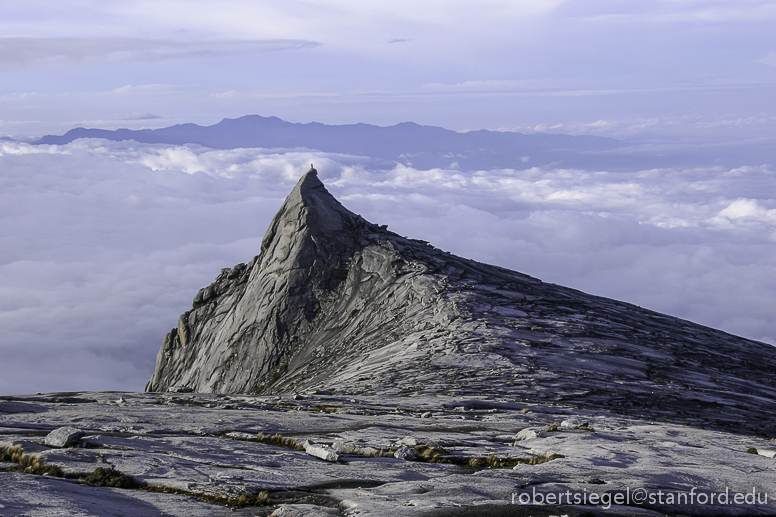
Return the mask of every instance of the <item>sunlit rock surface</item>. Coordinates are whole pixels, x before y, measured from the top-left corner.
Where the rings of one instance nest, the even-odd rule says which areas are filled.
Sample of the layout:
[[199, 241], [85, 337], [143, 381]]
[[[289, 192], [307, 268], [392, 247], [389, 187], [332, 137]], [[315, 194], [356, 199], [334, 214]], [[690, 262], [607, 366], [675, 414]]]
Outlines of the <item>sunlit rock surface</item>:
[[[0, 463], [0, 516], [121, 516], [308, 515], [373, 516], [400, 515], [437, 516], [492, 515], [500, 516], [599, 515], [776, 515], [776, 460], [762, 453], [776, 449], [774, 440], [677, 424], [652, 421], [567, 406], [525, 403], [501, 396], [470, 397], [430, 395], [412, 397], [315, 395], [305, 396], [264, 396], [180, 393], [57, 393], [32, 396], [0, 396], [0, 446], [19, 446], [62, 468], [63, 476], [42, 476], [19, 471], [16, 462]], [[99, 468], [113, 469], [134, 479], [140, 489], [92, 487], [78, 481]], [[258, 433], [338, 448], [338, 461], [324, 461], [302, 450], [257, 439]], [[74, 447], [61, 449], [44, 445], [47, 434], [63, 426], [77, 427], [85, 433]], [[267, 491], [266, 504], [240, 507], [225, 503]], [[443, 449], [440, 463], [421, 462], [423, 448]], [[418, 459], [413, 461], [394, 457], [399, 450], [411, 449]], [[555, 497], [553, 505], [519, 505], [542, 498]], [[518, 439], [521, 429], [538, 429], [535, 436]], [[622, 503], [609, 505], [617, 494], [631, 494]], [[567, 504], [576, 496], [587, 497], [588, 504]], [[532, 458], [550, 458], [548, 462], [529, 464]], [[719, 503], [719, 494], [728, 493], [727, 503]], [[591, 493], [603, 500], [590, 504]]]
[[776, 421], [774, 415], [776, 356], [773, 347], [626, 304], [554, 285], [511, 271], [457, 257], [363, 220], [340, 205], [311, 171], [297, 185], [268, 229], [259, 257], [221, 273], [215, 283], [197, 293], [192, 307], [165, 338], [146, 393], [60, 393], [0, 397], [0, 516], [356, 516], [416, 515], [421, 517], [528, 516], [776, 515]]
[[419, 395], [502, 396], [533, 403], [552, 403], [590, 409], [609, 409], [633, 416], [764, 435], [773, 434], [776, 418], [772, 410], [776, 394], [776, 348], [628, 304], [549, 284], [523, 274], [451, 255], [421, 241], [404, 238], [351, 213], [328, 193], [312, 168], [291, 192], [266, 233], [260, 254], [245, 264], [223, 270], [213, 284], [197, 292], [192, 308], [181, 316], [176, 328], [165, 337], [152, 378], [145, 389], [150, 392], [189, 388], [197, 392], [271, 394], [329, 390], [337, 394], [409, 396]]

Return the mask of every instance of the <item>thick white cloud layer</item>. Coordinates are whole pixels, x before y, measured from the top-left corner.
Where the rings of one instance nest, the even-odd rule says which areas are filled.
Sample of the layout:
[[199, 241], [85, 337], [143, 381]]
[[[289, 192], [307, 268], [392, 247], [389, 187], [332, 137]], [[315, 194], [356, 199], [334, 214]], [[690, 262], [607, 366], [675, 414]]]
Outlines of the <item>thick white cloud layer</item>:
[[66, 146], [37, 146], [0, 141], [0, 353], [0, 393], [87, 389], [141, 390], [149, 377], [164, 333], [172, 328], [199, 288], [208, 284], [225, 267], [250, 260], [259, 250], [261, 237], [286, 194], [312, 161], [330, 190], [348, 208], [405, 235], [426, 240], [443, 249], [596, 294], [616, 298], [776, 345], [776, 285], [776, 174], [768, 167], [647, 170], [635, 173], [539, 169], [462, 172], [453, 170], [375, 169], [368, 158], [312, 152], [241, 149], [226, 151], [85, 139]]

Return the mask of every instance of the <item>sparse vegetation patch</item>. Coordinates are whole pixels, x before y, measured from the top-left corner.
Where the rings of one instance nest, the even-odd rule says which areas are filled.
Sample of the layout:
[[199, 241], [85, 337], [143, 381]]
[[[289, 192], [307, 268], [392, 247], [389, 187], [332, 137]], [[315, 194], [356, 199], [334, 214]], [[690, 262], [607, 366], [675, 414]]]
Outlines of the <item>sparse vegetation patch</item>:
[[479, 468], [511, 468], [520, 464], [536, 465], [548, 462], [560, 458], [565, 458], [563, 454], [553, 453], [548, 455], [534, 455], [530, 458], [500, 458], [495, 454], [491, 454], [486, 457], [471, 458], [468, 462], [468, 466]]
[[261, 506], [270, 504], [269, 491], [263, 491], [257, 494], [245, 494], [238, 497], [224, 497], [200, 493], [192, 492], [180, 489], [150, 485], [143, 485], [138, 488], [152, 492], [161, 493], [168, 493], [188, 496], [207, 501], [227, 505], [234, 507], [257, 506]]
[[535, 455], [530, 458], [514, 458], [508, 457], [504, 458], [500, 457], [495, 454], [491, 454], [485, 457], [471, 457], [457, 456], [440, 447], [418, 446], [415, 450], [417, 457], [415, 461], [434, 463], [452, 464], [477, 468], [510, 468], [520, 464], [527, 464], [534, 465], [543, 463], [565, 457], [557, 453], [553, 453], [549, 455]]
[[0, 446], [0, 461], [15, 463], [20, 466], [17, 470], [28, 473], [40, 475], [47, 475], [59, 477], [63, 477], [63, 472], [57, 465], [47, 465], [44, 459], [37, 454], [33, 453], [25, 453], [21, 445], [16, 445], [11, 447]]
[[416, 461], [427, 462], [432, 463], [436, 463], [441, 456], [445, 456], [450, 454], [446, 450], [440, 447], [430, 447], [423, 445], [415, 448], [417, 455]]
[[284, 437], [279, 433], [272, 435], [265, 435], [263, 432], [259, 432], [256, 437], [256, 440], [260, 442], [283, 447], [299, 451], [304, 450], [304, 447], [296, 439]]
[[137, 488], [140, 486], [133, 478], [115, 469], [99, 467], [91, 474], [80, 479], [80, 481], [90, 486], [98, 486], [130, 489]]

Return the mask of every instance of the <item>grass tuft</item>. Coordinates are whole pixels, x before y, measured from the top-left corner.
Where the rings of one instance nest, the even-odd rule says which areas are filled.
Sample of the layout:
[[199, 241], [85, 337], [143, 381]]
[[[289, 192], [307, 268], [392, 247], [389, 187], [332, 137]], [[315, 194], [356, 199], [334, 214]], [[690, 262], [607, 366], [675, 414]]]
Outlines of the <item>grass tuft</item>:
[[478, 468], [485, 467], [486, 465], [486, 460], [482, 458], [478, 458], [477, 457], [473, 458], [470, 458], [468, 462], [468, 466]]
[[263, 491], [257, 494], [244, 494], [238, 497], [223, 497], [188, 491], [187, 490], [151, 485], [143, 485], [138, 488], [148, 491], [158, 493], [169, 493], [194, 497], [201, 500], [228, 505], [234, 507], [259, 506], [267, 505], [271, 504], [268, 491]]
[[535, 465], [544, 463], [560, 458], [564, 458], [565, 456], [557, 453], [553, 453], [549, 455], [534, 455], [527, 463], [531, 465]]
[[138, 488], [139, 484], [131, 477], [117, 470], [109, 468], [97, 467], [94, 472], [78, 480], [90, 486], [103, 487], [110, 487], [128, 489]]
[[0, 446], [0, 461], [9, 462], [19, 464], [19, 470], [23, 472], [39, 475], [46, 475], [58, 477], [63, 477], [64, 475], [60, 467], [53, 465], [47, 465], [44, 459], [35, 453], [25, 453], [21, 445], [15, 445], [11, 447]]
[[440, 447], [430, 448], [423, 446], [416, 448], [419, 453], [418, 457], [416, 461], [423, 461], [433, 463], [453, 464], [475, 468], [510, 468], [520, 464], [525, 464], [536, 465], [560, 458], [565, 458], [562, 454], [554, 453], [547, 455], [535, 455], [530, 458], [524, 458], [498, 457], [495, 453], [491, 454], [486, 457], [473, 457], [469, 458], [452, 455]]
[[381, 448], [380, 450], [372, 453], [371, 456], [374, 457], [393, 457], [395, 450], [391, 449], [390, 448], [386, 449]]
[[752, 447], [749, 447], [746, 452], [750, 454], [759, 454], [758, 450], [756, 448]]
[[299, 451], [304, 450], [304, 447], [296, 439], [283, 437], [279, 432], [273, 435], [265, 435], [263, 432], [259, 432], [256, 437], [256, 440], [260, 442], [283, 447]]
[[430, 447], [423, 445], [415, 448], [417, 459], [416, 457], [416, 461], [426, 462], [431, 463], [437, 463], [439, 458], [442, 456], [445, 456], [449, 454], [446, 450], [440, 447]]

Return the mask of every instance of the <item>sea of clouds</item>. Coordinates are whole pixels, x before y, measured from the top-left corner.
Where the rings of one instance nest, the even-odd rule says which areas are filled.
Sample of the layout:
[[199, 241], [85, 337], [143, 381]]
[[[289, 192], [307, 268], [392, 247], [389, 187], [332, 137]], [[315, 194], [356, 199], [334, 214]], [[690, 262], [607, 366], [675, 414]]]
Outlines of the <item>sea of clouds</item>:
[[92, 139], [61, 146], [36, 146], [4, 140], [0, 146], [0, 394], [74, 390], [142, 390], [151, 373], [164, 334], [176, 324], [178, 315], [188, 309], [198, 289], [210, 283], [224, 268], [248, 261], [259, 252], [260, 241], [271, 219], [299, 177], [314, 163], [329, 191], [351, 210], [402, 235], [422, 239], [455, 254], [521, 271], [546, 281], [621, 300], [776, 345], [776, 173], [766, 165], [647, 170], [623, 172], [532, 168], [473, 171], [416, 169], [399, 165], [387, 169], [369, 158], [301, 150], [236, 149], [216, 150], [194, 146], [153, 145]]

